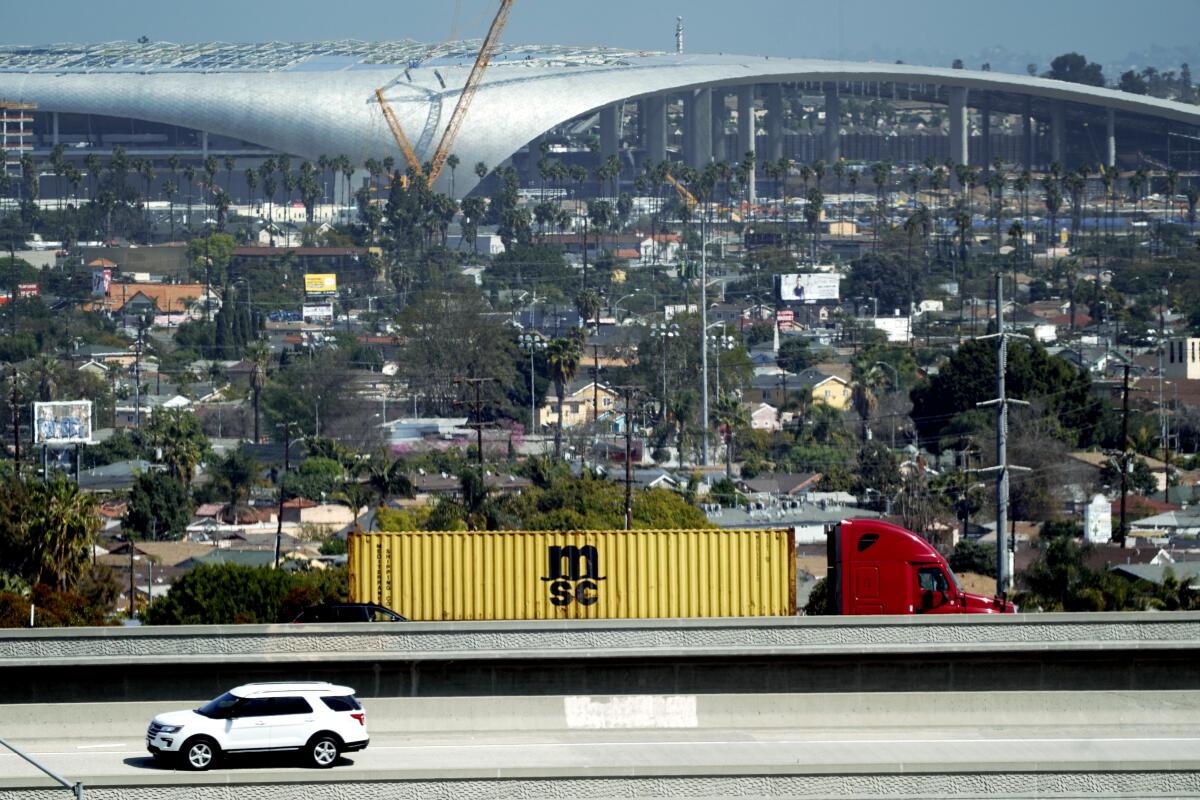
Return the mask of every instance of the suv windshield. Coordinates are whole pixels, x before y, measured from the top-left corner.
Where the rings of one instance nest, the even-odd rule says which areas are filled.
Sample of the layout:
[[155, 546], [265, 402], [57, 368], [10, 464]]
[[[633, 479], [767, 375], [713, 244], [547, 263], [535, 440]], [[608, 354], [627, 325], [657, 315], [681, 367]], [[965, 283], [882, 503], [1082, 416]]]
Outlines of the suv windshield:
[[224, 719], [229, 717], [234, 706], [235, 706], [243, 699], [231, 693], [228, 692], [215, 699], [195, 710], [200, 715], [213, 719]]

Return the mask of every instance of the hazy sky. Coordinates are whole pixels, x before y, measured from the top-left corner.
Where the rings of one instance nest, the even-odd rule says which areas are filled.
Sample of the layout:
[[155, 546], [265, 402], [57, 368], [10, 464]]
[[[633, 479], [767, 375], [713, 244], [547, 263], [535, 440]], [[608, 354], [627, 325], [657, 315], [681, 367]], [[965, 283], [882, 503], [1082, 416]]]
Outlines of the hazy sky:
[[[966, 59], [998, 46], [1013, 54], [1045, 58], [1074, 49], [1098, 61], [1110, 63], [1147, 48], [1196, 47], [1198, 0], [1154, 0], [1141, 6], [1122, 0], [782, 0], [517, 0], [503, 40], [514, 43], [596, 44], [639, 49], [672, 50], [675, 15], [685, 16], [687, 50], [698, 52], [731, 52], [798, 57], [839, 57], [936, 63], [959, 54]], [[450, 37], [481, 37], [497, 5], [496, 0], [272, 0], [112, 0], [55, 0], [44, 3], [2, 0], [0, 42], [30, 44], [69, 41], [92, 42], [139, 37], [182, 42], [213, 40], [240, 41], [299, 40], [328, 38], [445, 40]]]

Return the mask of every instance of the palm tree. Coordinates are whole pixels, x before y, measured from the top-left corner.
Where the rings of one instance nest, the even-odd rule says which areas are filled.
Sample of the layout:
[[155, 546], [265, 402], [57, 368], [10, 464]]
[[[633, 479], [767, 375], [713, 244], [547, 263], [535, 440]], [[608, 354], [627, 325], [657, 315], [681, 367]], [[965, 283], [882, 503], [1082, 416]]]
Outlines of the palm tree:
[[183, 171], [186, 188], [186, 211], [187, 209], [186, 223], [188, 228], [193, 228], [192, 213], [192, 195], [196, 173], [195, 165], [190, 164], [186, 164]]
[[725, 394], [718, 399], [716, 406], [715, 415], [718, 426], [724, 430], [726, 447], [726, 478], [732, 481], [732, 468], [735, 438], [738, 432], [748, 427], [750, 423], [748, 414], [746, 409], [736, 397], [731, 394]]
[[593, 289], [585, 289], [578, 294], [575, 299], [575, 306], [581, 318], [586, 322], [589, 320], [595, 320], [596, 324], [596, 333], [599, 334], [599, 315], [603, 305], [599, 294]]
[[102, 163], [100, 158], [96, 153], [91, 153], [85, 158], [84, 162], [88, 173], [90, 188], [90, 201], [95, 202], [97, 196], [100, 174], [102, 167]]
[[824, 196], [819, 186], [814, 186], [807, 192], [806, 203], [803, 214], [808, 225], [812, 244], [811, 258], [814, 266], [817, 262], [817, 258], [820, 235], [820, 220], [823, 207]]
[[162, 187], [162, 191], [164, 195], [168, 200], [169, 206], [169, 214], [170, 236], [171, 241], [174, 241], [175, 226], [174, 213], [174, 209], [175, 199], [178, 193], [178, 187], [174, 180], [168, 179], [163, 182]]
[[1062, 195], [1057, 177], [1053, 174], [1047, 174], [1042, 181], [1044, 193], [1044, 204], [1050, 218], [1049, 227], [1047, 235], [1047, 246], [1051, 247], [1057, 234], [1057, 220], [1062, 204]]
[[251, 213], [254, 212], [256, 205], [256, 192], [258, 184], [258, 173], [252, 168], [246, 168], [244, 175], [249, 196], [248, 200], [251, 208]]
[[995, 254], [998, 256], [1002, 236], [1001, 232], [1003, 219], [1003, 193], [1007, 178], [1001, 168], [994, 168], [986, 178], [985, 183], [995, 223]]
[[97, 502], [94, 496], [79, 489], [78, 485], [61, 473], [55, 473], [45, 481], [31, 482], [28, 486], [28, 534], [34, 549], [31, 555], [35, 583], [42, 583], [55, 586], [60, 592], [71, 589], [87, 569], [92, 557], [92, 546], [100, 527], [100, 520], [96, 513]]
[[248, 346], [246, 350], [246, 358], [252, 366], [249, 378], [249, 383], [253, 399], [254, 421], [254, 441], [257, 445], [262, 441], [260, 430], [260, 403], [261, 395], [266, 385], [269, 364], [271, 357], [269, 347], [265, 341], [260, 339]]
[[1164, 187], [1167, 195], [1168, 205], [1168, 223], [1173, 223], [1174, 213], [1174, 204], [1175, 196], [1178, 191], [1179, 183], [1179, 174], [1176, 169], [1172, 168], [1167, 170], [1164, 180]]
[[875, 246], [878, 247], [880, 230], [882, 226], [885, 209], [885, 189], [890, 180], [892, 167], [889, 161], [874, 162], [871, 167], [872, 179], [876, 187], [877, 201], [877, 208], [876, 223], [873, 231]]
[[555, 458], [561, 460], [564, 407], [566, 387], [575, 377], [582, 354], [580, 345], [575, 337], [560, 337], [551, 341], [545, 352], [549, 376], [555, 385], [558, 413], [558, 424], [555, 431]]
[[447, 156], [446, 165], [450, 170], [451, 174], [451, 179], [450, 196], [453, 197], [456, 195], [455, 188], [456, 169], [461, 162], [459, 157], [456, 154], [452, 153]]
[[844, 208], [844, 201], [841, 196], [842, 186], [842, 182], [846, 175], [846, 158], [839, 157], [837, 161], [832, 165], [832, 170], [836, 180], [836, 192], [838, 196], [838, 200], [837, 215], [839, 223], [841, 222]]
[[227, 174], [226, 192], [232, 199], [232, 178], [233, 172], [236, 167], [236, 159], [232, 156], [225, 156], [223, 159], [223, 165]]

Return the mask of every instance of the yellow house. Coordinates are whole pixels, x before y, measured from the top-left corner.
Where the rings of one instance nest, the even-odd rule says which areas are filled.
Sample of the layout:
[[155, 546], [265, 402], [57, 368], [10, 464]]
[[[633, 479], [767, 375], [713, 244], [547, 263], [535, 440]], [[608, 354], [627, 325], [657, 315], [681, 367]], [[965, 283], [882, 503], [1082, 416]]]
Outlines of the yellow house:
[[766, 374], [757, 376], [750, 387], [745, 393], [744, 400], [768, 403], [778, 408], [785, 402], [785, 398], [794, 401], [800, 392], [808, 392], [814, 404], [823, 404], [841, 411], [851, 407], [852, 389], [848, 381], [836, 375], [828, 375], [815, 369], [809, 369], [796, 374]]
[[[586, 379], [567, 386], [563, 406], [563, 427], [566, 429], [592, 421], [594, 401], [600, 416], [617, 408], [619, 400], [617, 393], [600, 384]], [[540, 428], [556, 425], [558, 421], [558, 408], [557, 397], [553, 384], [549, 388], [544, 405], [537, 410], [537, 423]]]

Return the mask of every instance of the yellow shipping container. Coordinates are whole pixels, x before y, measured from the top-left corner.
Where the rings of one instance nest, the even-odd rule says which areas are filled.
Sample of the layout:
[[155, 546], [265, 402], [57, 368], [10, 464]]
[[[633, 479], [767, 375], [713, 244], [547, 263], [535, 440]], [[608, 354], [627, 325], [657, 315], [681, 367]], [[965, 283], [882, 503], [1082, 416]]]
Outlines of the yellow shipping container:
[[694, 530], [505, 531], [501, 532], [435, 531], [352, 533], [348, 542], [350, 601], [380, 603], [416, 621], [787, 616], [796, 614], [794, 538], [789, 530], [700, 529]]

